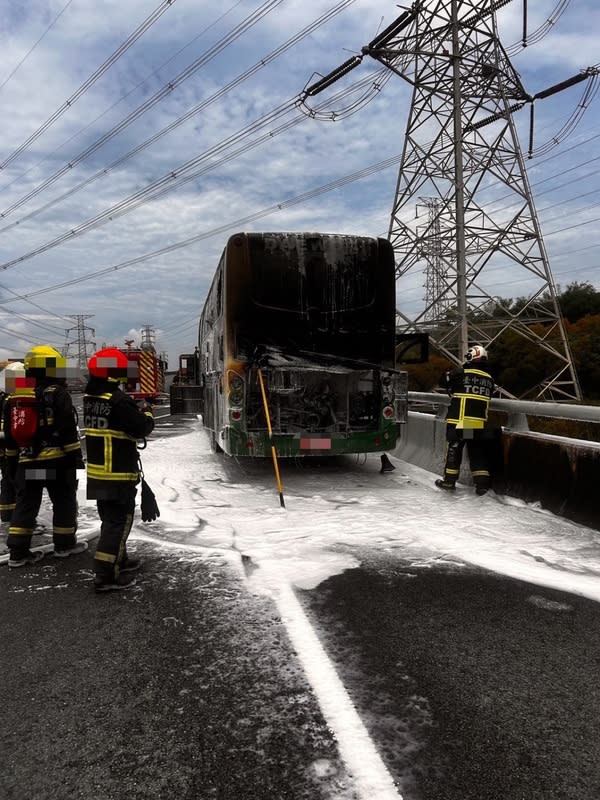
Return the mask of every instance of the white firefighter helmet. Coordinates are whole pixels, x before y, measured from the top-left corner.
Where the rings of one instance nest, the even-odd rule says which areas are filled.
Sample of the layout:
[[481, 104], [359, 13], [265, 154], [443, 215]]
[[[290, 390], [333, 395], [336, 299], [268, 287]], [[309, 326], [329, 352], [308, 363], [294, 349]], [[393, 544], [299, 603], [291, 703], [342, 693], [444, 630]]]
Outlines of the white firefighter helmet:
[[483, 346], [479, 345], [474, 345], [469, 348], [465, 356], [465, 360], [470, 363], [483, 360], [488, 358], [487, 351]]
[[8, 363], [6, 366], [0, 373], [0, 391], [12, 394], [15, 392], [15, 382], [17, 377], [25, 377], [25, 368], [23, 362], [17, 361]]

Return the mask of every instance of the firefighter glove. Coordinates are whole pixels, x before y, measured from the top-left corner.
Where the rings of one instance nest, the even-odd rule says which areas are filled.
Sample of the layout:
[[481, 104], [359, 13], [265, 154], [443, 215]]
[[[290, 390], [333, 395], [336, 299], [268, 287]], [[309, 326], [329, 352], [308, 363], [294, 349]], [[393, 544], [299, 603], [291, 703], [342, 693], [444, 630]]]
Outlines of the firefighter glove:
[[141, 514], [143, 522], [148, 522], [153, 521], [160, 516], [160, 511], [156, 501], [155, 495], [143, 477], [141, 478]]

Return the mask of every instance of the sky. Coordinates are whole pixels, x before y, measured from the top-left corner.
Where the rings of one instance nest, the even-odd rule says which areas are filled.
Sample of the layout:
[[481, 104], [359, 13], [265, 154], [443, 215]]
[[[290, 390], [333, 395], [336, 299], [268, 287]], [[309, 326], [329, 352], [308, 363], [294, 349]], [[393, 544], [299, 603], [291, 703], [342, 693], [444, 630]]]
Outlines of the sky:
[[[21, 357], [32, 344], [70, 345], [69, 355], [77, 355], [78, 315], [88, 350], [139, 338], [143, 326], [155, 329], [157, 350], [168, 354], [170, 369], [177, 367], [177, 355], [195, 347], [199, 314], [226, 238], [239, 230], [302, 230], [387, 236], [411, 98], [408, 84], [392, 73], [355, 113], [338, 113], [335, 121], [305, 114], [294, 104], [305, 87], [355, 54], [402, 11], [390, 0], [226, 0], [218, 3], [150, 0], [103, 0], [31, 0], [26, 4], [10, 4], [0, 20], [0, 109], [4, 125], [0, 154], [0, 359]], [[526, 162], [554, 278], [561, 288], [576, 280], [600, 287], [598, 275], [598, 155], [600, 101], [592, 102], [575, 131], [548, 155]], [[600, 11], [592, 0], [571, 0], [546, 37], [515, 54], [512, 62], [528, 92], [536, 93], [600, 62], [597, 39]], [[584, 84], [536, 104], [536, 142], [551, 140], [582, 100]], [[335, 99], [334, 94], [382, 68], [367, 56], [359, 68], [322, 97], [328, 111], [342, 112], [358, 95]], [[506, 47], [521, 39], [522, 0], [512, 0], [498, 15], [500, 36]], [[559, 0], [528, 0], [529, 30], [534, 31], [552, 16]], [[527, 281], [517, 272], [501, 276], [497, 294], [513, 298], [527, 292]], [[422, 281], [397, 288], [416, 309], [422, 303]], [[524, 110], [515, 120], [526, 148], [529, 116]], [[362, 179], [344, 180], [364, 170]]]

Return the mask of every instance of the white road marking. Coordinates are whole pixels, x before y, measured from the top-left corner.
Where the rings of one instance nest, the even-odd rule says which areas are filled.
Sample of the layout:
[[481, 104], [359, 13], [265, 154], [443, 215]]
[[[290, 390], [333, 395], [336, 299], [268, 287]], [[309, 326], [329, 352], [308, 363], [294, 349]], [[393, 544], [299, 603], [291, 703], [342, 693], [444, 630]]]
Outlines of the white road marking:
[[305, 614], [291, 586], [272, 574], [268, 582], [281, 617], [319, 703], [326, 721], [335, 736], [340, 754], [355, 782], [355, 786], [362, 800], [403, 800], [401, 795], [379, 754], [336, 671]]

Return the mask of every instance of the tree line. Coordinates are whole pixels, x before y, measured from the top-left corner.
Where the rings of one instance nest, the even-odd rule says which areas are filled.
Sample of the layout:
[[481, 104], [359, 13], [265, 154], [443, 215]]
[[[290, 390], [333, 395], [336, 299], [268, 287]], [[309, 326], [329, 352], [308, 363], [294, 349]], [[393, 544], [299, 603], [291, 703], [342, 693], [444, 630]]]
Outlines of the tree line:
[[[585, 402], [594, 404], [600, 402], [600, 293], [588, 282], [573, 282], [562, 291], [558, 288], [557, 297]], [[560, 367], [556, 357], [536, 343], [513, 331], [507, 329], [489, 348], [490, 366], [496, 383], [515, 396], [524, 399], [533, 395], [533, 388]], [[428, 364], [410, 366], [409, 370], [409, 388], [416, 391], [429, 391], [437, 386], [441, 375], [451, 364], [444, 358], [432, 352]], [[486, 314], [499, 317], [518, 313], [529, 302], [529, 298], [521, 297], [514, 299], [497, 298], [495, 308], [487, 309]], [[544, 335], [544, 322], [531, 322], [531, 328], [540, 336]], [[545, 297], [538, 305], [546, 305], [549, 311], [553, 311], [551, 298]]]

